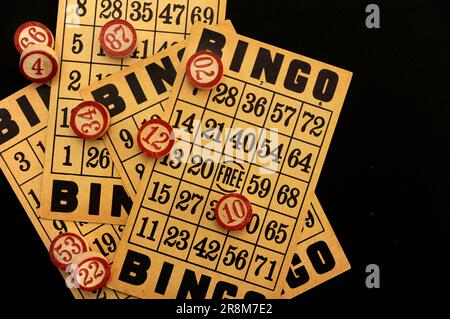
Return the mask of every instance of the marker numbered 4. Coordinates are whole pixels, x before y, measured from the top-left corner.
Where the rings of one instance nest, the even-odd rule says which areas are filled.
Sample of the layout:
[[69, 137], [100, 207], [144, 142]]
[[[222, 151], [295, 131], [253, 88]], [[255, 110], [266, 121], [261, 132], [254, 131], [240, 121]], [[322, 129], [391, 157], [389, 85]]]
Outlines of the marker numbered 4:
[[221, 59], [215, 54], [211, 52], [207, 51], [202, 51], [193, 55], [188, 61], [186, 67], [186, 74], [189, 80], [194, 87], [201, 89], [209, 89], [213, 88], [218, 85], [221, 80], [223, 76], [223, 65]]
[[228, 230], [238, 230], [242, 229], [250, 222], [252, 215], [252, 206], [248, 199], [240, 194], [234, 193], [223, 196], [216, 205], [215, 211], [215, 215], [216, 219], [220, 226]]
[[120, 58], [124, 58], [132, 54], [135, 49], [137, 45], [137, 34], [133, 26], [128, 22], [124, 20], [120, 19], [116, 19], [108, 22], [102, 27], [99, 38], [100, 44], [105, 53], [113, 57]]
[[79, 137], [86, 139], [96, 139], [102, 136], [106, 132], [109, 127], [110, 121], [110, 115], [108, 110], [104, 106], [99, 103], [92, 101], [86, 101], [81, 103], [72, 110], [70, 123], [73, 130]]
[[50, 246], [49, 251], [51, 260], [55, 266], [64, 271], [68, 265], [72, 264], [74, 260], [77, 256], [82, 254], [88, 251], [88, 246], [84, 239], [79, 235], [72, 233], [67, 232], [60, 234], [54, 238]]
[[56, 53], [50, 48], [44, 45], [33, 45], [24, 49], [21, 55], [19, 66], [20, 71], [27, 79], [36, 83], [44, 83], [49, 81], [56, 75], [58, 68], [58, 61]]
[[171, 150], [174, 144], [175, 140], [175, 136], [173, 128], [168, 123], [163, 120], [159, 119], [153, 119], [144, 123], [141, 127], [138, 133], [138, 143], [142, 151], [149, 156], [155, 158], [162, 157], [168, 154]]

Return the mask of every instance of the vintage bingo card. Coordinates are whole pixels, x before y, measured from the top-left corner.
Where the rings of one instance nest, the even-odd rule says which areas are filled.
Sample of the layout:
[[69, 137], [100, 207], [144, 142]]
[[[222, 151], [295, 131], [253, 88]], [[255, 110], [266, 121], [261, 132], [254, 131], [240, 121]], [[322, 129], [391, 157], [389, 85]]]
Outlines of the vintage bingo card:
[[[109, 286], [123, 292], [139, 297], [169, 298], [190, 296], [210, 298], [231, 290], [237, 298], [258, 294], [268, 297], [279, 297], [303, 226], [302, 216], [306, 214], [351, 78], [350, 72], [240, 36], [221, 27], [197, 24], [191, 35], [179, 70], [185, 69], [187, 60], [196, 52], [210, 51], [221, 57], [225, 72], [222, 81], [213, 90], [200, 90], [193, 87], [183, 72], [179, 72], [164, 112], [170, 113], [169, 122], [176, 131], [177, 142], [172, 150], [168, 161], [154, 160], [144, 173], [114, 264]], [[243, 230], [229, 232], [219, 226], [214, 219], [215, 206], [222, 196], [229, 193], [240, 193], [251, 201], [253, 208], [252, 222]], [[211, 72], [207, 68], [199, 72]]]
[[[48, 104], [50, 89], [47, 85], [32, 84], [0, 102], [0, 167], [14, 191], [43, 242], [48, 249], [52, 240], [59, 234], [63, 232], [71, 232], [83, 236], [91, 248], [101, 253], [111, 262], [119, 242], [120, 228], [108, 225], [68, 222], [57, 220], [45, 220], [38, 217], [37, 211], [41, 205], [39, 198], [41, 190], [46, 131], [48, 115]], [[77, 289], [72, 289], [73, 296], [78, 299], [95, 298], [126, 298], [127, 296], [107, 288], [92, 292], [88, 292]], [[71, 281], [66, 272], [61, 272], [69, 285]]]
[[[71, 110], [79, 104], [81, 99], [79, 92], [80, 88], [88, 85], [187, 38], [192, 25], [198, 21], [213, 24], [224, 21], [226, 1], [212, 0], [159, 0], [155, 1], [109, 0], [60, 0], [59, 5], [56, 39], [62, 39], [61, 43], [56, 43], [56, 51], [60, 60], [60, 70], [54, 80], [50, 103], [49, 131], [46, 143], [48, 151], [45, 161], [41, 216], [45, 218], [119, 224], [124, 224], [132, 202], [123, 187], [122, 183], [105, 146], [101, 140], [85, 140], [76, 136], [70, 125]], [[99, 37], [102, 26], [114, 19], [121, 19], [130, 22], [137, 34], [137, 47], [129, 57], [121, 59], [108, 56], [101, 47]], [[109, 109], [112, 118], [120, 114], [124, 109]], [[122, 36], [119, 29], [117, 36]]]
[[333, 230], [317, 197], [314, 195], [306, 215], [302, 219], [301, 235], [293, 256], [291, 262], [286, 278], [286, 282], [283, 289], [282, 298], [292, 298], [301, 294], [308, 290], [329, 280], [350, 269], [350, 265], [340, 244]]
[[[81, 89], [81, 94], [84, 100], [94, 100], [111, 109], [121, 108], [125, 110], [111, 119], [110, 128], [102, 138], [115, 165], [128, 194], [134, 199], [135, 195], [146, 166], [147, 157], [141, 150], [136, 139], [139, 129], [147, 120], [164, 115], [164, 107], [176, 77], [178, 67], [181, 62], [185, 47], [185, 42], [183, 41], [146, 59], [89, 86]], [[224, 27], [234, 31], [232, 23], [228, 20], [223, 23]]]
[[[114, 104], [126, 103], [127, 109], [117, 118], [103, 138], [123, 180], [128, 193], [133, 197], [138, 186], [148, 159], [141, 151], [137, 145], [136, 138], [139, 127], [143, 122], [159, 112], [154, 106], [159, 106], [162, 110], [171, 88], [172, 80], [162, 86], [160, 79], [175, 79], [174, 72], [180, 62], [184, 48], [183, 44], [178, 44], [154, 56], [149, 58], [94, 84], [82, 91], [82, 96], [87, 100], [94, 99], [107, 105]], [[312, 203], [304, 222], [302, 230], [302, 238], [298, 245], [292, 261], [292, 272], [288, 273], [284, 297], [293, 297], [349, 269], [349, 264], [331, 228], [319, 203], [315, 197]], [[169, 155], [159, 160], [163, 163], [172, 160]], [[160, 85], [154, 87], [153, 82]]]
[[90, 86], [80, 92], [85, 100], [94, 100], [110, 108], [124, 108], [123, 112], [112, 118], [109, 129], [103, 137], [104, 142], [126, 189], [129, 195], [134, 198], [148, 159], [138, 146], [137, 137], [139, 128], [147, 121], [153, 118], [162, 116], [164, 112], [164, 107], [177, 74], [177, 69], [181, 61], [185, 47], [185, 42], [175, 45], [151, 57]]

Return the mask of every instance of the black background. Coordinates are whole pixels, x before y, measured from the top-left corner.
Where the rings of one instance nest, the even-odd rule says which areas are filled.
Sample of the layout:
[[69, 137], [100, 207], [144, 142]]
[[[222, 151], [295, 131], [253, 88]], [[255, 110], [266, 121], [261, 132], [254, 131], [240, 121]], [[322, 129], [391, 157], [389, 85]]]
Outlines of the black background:
[[[448, 1], [373, 1], [381, 8], [381, 29], [366, 29], [365, 22], [367, 1], [268, 1], [228, 0], [227, 15], [239, 33], [352, 71], [354, 75], [316, 192], [353, 267], [350, 271], [296, 298], [289, 309], [306, 301], [361, 300], [375, 304], [375, 300], [422, 298], [448, 298], [449, 286], [448, 206]], [[72, 296], [48, 257], [47, 252], [5, 178], [1, 174], [1, 265], [7, 269], [1, 275], [3, 285], [14, 299], [56, 301], [71, 300]], [[41, 21], [55, 32], [57, 9], [57, 0], [0, 1], [1, 77], [0, 98], [4, 98], [27, 85], [18, 70], [19, 55], [13, 46], [13, 34], [20, 24], [29, 20]], [[381, 272], [381, 289], [367, 289], [365, 285], [365, 266], [373, 263], [379, 265]]]

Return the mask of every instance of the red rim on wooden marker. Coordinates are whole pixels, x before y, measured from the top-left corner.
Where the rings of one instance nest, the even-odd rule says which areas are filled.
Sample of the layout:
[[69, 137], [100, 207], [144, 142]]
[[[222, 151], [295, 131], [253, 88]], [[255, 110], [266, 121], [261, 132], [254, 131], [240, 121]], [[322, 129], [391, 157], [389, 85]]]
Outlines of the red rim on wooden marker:
[[242, 195], [237, 193], [232, 193], [224, 196], [217, 202], [215, 210], [215, 217], [220, 226], [228, 230], [239, 230], [244, 228], [250, 221], [252, 217], [252, 206], [248, 199]]
[[173, 128], [166, 121], [159, 119], [153, 119], [144, 123], [139, 130], [137, 140], [140, 147], [142, 151], [146, 154], [151, 157], [156, 158], [162, 157], [168, 154], [171, 150], [175, 142], [175, 136]]
[[44, 45], [33, 45], [26, 48], [22, 53], [20, 58], [19, 67], [20, 71], [24, 77], [33, 82], [38, 83], [43, 83], [48, 82], [56, 75], [58, 68], [58, 61], [57, 56], [54, 50]]
[[220, 57], [213, 53], [209, 51], [202, 51], [196, 53], [190, 57], [186, 65], [186, 74], [188, 79], [195, 88], [202, 89], [211, 89], [218, 85], [222, 78], [224, 73], [223, 69], [223, 65]]
[[137, 35], [136, 31], [132, 25], [128, 22], [124, 20], [120, 19], [116, 19], [106, 23], [102, 28], [100, 32], [99, 38], [100, 44], [105, 53], [112, 57], [119, 58], [124, 58], [129, 56], [136, 49], [137, 43]]
[[78, 256], [88, 251], [88, 246], [84, 239], [79, 235], [74, 233], [66, 232], [67, 233], [62, 233], [55, 237], [52, 242], [49, 249], [50, 258], [54, 265], [60, 269], [65, 270], [68, 265], [72, 264], [74, 259]]
[[32, 45], [44, 45], [53, 48], [54, 42], [54, 38], [51, 32], [46, 26], [41, 23], [34, 21], [29, 21], [19, 26], [14, 35], [14, 44], [18, 52], [22, 53], [24, 49]]
[[99, 252], [90, 251], [85, 253], [78, 256], [73, 262], [74, 266], [74, 273], [70, 273], [73, 278], [76, 286], [80, 289], [86, 291], [93, 291], [105, 287], [110, 277], [111, 273], [111, 269], [109, 264], [107, 260]]
[[110, 122], [110, 115], [108, 110], [101, 104], [97, 102], [93, 101], [86, 101], [81, 103], [73, 109], [71, 115], [70, 124], [74, 132], [80, 137], [84, 139], [96, 139], [100, 137], [108, 130]]

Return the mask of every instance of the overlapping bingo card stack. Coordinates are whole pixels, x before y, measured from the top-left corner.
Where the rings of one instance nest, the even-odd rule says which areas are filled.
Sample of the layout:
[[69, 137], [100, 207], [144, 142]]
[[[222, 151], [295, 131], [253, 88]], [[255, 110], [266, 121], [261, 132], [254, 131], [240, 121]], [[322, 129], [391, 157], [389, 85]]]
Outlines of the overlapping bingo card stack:
[[351, 78], [351, 72], [239, 35], [225, 18], [226, 0], [160, 0], [151, 2], [126, 0], [59, 0], [56, 37], [42, 24], [32, 22], [20, 26], [14, 41], [21, 56], [20, 71], [34, 83], [0, 102], [0, 138], [1, 168], [75, 298], [292, 298], [348, 270], [350, 266], [314, 192]]

